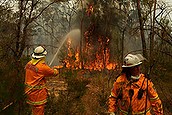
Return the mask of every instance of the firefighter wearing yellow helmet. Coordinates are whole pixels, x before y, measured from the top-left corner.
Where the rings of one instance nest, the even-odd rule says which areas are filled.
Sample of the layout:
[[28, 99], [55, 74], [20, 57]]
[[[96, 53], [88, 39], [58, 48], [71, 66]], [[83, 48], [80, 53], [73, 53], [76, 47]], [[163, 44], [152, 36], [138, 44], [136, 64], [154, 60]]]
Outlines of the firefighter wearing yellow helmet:
[[32, 115], [44, 115], [44, 107], [47, 101], [47, 90], [45, 86], [46, 81], [44, 77], [55, 76], [59, 73], [57, 66], [53, 68], [53, 69], [48, 66], [45, 62], [45, 58], [47, 54], [47, 52], [45, 48], [41, 46], [39, 46], [35, 48], [31, 56], [32, 57], [31, 61], [28, 62], [25, 67], [26, 74], [25, 75], [25, 83], [26, 87], [25, 89], [25, 93], [27, 96], [27, 102], [32, 108]]
[[111, 91], [111, 95], [109, 96], [108, 103], [108, 112], [112, 115], [118, 114], [121, 115], [163, 115], [162, 103], [154, 87], [153, 83], [149, 79], [145, 77], [145, 75], [140, 72], [140, 65], [142, 64], [142, 60], [144, 60], [144, 57], [140, 54], [132, 55], [134, 54], [129, 54], [125, 57], [124, 62], [124, 66], [123, 64], [122, 68], [123, 69], [120, 75], [116, 80], [113, 85], [113, 87]]

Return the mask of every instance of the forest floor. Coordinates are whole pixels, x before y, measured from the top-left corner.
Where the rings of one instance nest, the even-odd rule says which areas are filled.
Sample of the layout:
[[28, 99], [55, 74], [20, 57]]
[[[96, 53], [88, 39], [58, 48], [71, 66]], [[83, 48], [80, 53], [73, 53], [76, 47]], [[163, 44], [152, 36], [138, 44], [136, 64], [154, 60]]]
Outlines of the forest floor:
[[[113, 82], [108, 83], [108, 78], [104, 77], [104, 78], [97, 77], [85, 78], [81, 77], [81, 79], [86, 79], [90, 81], [89, 84], [86, 85], [87, 89], [86, 93], [84, 94], [82, 98], [82, 102], [84, 103], [85, 112], [82, 114], [87, 115], [106, 115], [107, 107], [107, 105], [101, 101], [106, 101], [107, 98], [110, 93], [112, 85]], [[153, 78], [154, 83], [158, 93], [163, 103], [164, 109], [164, 115], [172, 115], [172, 89], [171, 91], [172, 86], [171, 81], [172, 83], [172, 78], [166, 79]], [[49, 78], [47, 82], [47, 88], [50, 96], [52, 92], [58, 98], [60, 90], [61, 91], [66, 91], [67, 89], [67, 83], [66, 83], [64, 78], [55, 77]]]

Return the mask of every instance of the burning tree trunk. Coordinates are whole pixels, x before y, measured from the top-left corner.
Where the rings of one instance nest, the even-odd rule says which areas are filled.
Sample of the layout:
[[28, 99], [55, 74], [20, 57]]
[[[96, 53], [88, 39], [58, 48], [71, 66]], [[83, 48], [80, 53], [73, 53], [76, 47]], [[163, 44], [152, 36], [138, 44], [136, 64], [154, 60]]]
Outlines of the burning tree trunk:
[[81, 18], [80, 27], [81, 34], [80, 43], [80, 59], [81, 65], [81, 69], [83, 69], [83, 29], [84, 15], [83, 2], [82, 0], [81, 1], [82, 14]]

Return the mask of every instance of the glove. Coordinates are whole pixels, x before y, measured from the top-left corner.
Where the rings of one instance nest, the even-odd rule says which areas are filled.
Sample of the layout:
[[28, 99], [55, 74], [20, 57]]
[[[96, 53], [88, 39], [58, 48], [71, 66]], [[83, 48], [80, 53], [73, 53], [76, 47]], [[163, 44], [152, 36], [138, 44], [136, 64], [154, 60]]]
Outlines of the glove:
[[108, 115], [115, 115], [115, 113], [114, 112], [110, 112], [110, 114]]

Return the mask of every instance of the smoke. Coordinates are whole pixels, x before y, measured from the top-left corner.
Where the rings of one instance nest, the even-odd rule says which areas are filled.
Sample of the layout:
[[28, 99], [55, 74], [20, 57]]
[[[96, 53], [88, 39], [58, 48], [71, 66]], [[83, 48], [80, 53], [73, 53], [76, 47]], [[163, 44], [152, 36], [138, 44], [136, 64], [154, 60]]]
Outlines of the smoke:
[[[127, 53], [132, 52], [132, 54], [134, 50], [134, 52], [141, 49], [142, 49], [142, 44], [141, 39], [140, 39], [136, 37], [131, 37], [133, 38], [126, 37], [124, 41], [124, 55], [129, 54]], [[140, 52], [142, 51], [138, 52], [136, 53], [142, 53]]]

